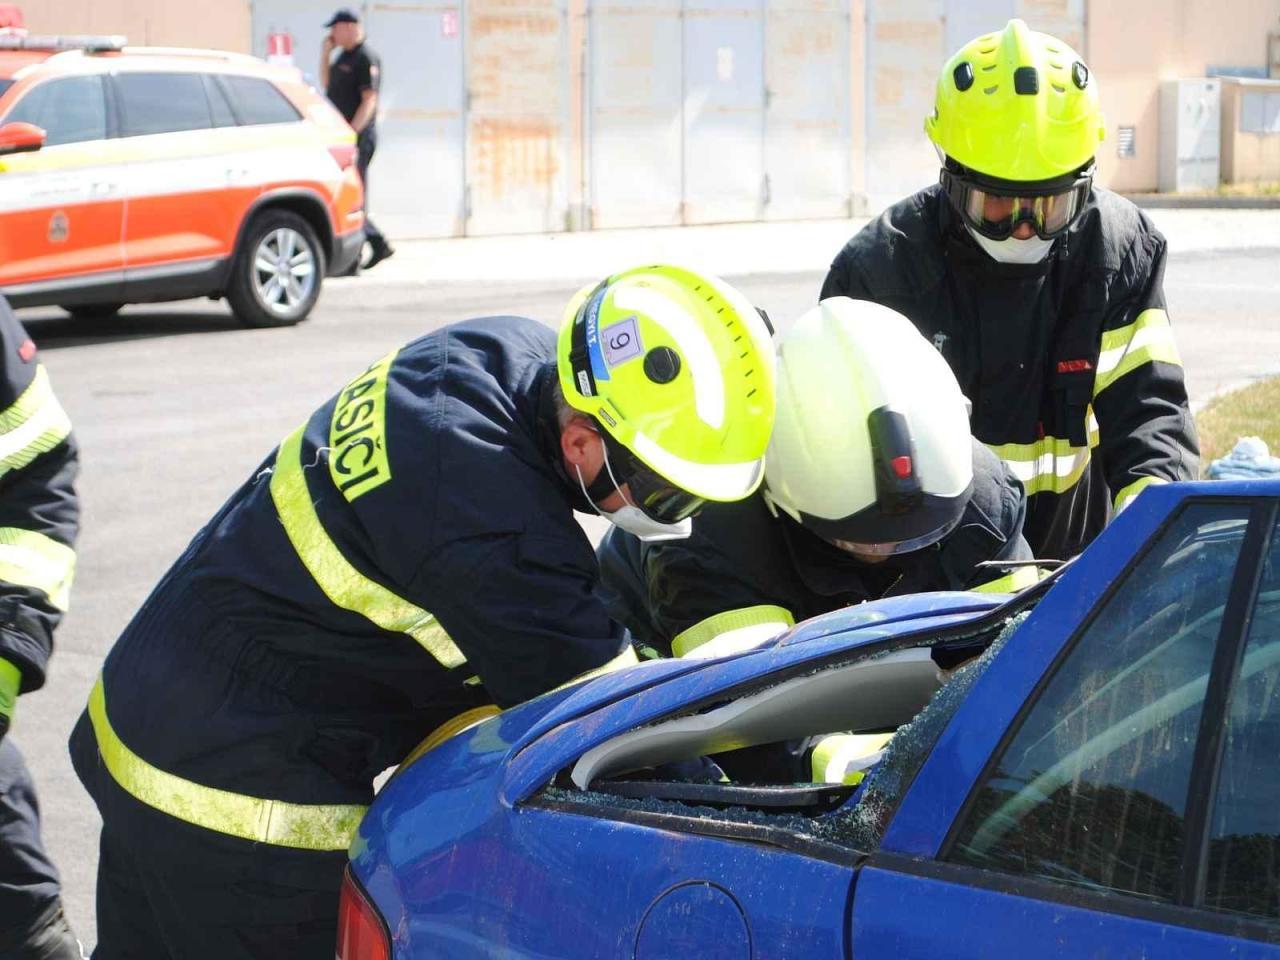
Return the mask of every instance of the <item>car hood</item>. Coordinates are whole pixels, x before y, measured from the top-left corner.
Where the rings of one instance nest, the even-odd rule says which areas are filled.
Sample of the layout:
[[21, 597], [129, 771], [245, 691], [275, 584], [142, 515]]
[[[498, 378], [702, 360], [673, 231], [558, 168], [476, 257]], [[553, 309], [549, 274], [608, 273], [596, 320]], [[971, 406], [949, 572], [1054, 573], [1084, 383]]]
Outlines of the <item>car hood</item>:
[[996, 594], [938, 593], [876, 601], [809, 620], [754, 650], [711, 660], [678, 659], [650, 661], [548, 694], [514, 708], [447, 741], [397, 773], [372, 808], [370, 817], [380, 819], [399, 805], [398, 797], [411, 802], [431, 793], [434, 816], [461, 818], [480, 815], [478, 806], [467, 799], [470, 786], [493, 780], [507, 803], [514, 803], [545, 783], [565, 763], [606, 738], [770, 674], [788, 673], [916, 632], [952, 628], [988, 613], [1007, 597]]

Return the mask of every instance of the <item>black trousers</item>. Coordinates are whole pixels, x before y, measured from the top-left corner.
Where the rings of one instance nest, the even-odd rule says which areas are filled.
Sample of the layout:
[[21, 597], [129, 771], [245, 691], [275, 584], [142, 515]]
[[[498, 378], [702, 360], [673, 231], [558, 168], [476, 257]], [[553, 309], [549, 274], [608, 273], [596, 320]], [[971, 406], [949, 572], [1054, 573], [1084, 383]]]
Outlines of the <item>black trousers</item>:
[[363, 184], [365, 197], [365, 239], [377, 250], [386, 246], [387, 242], [370, 217], [368, 168], [376, 149], [376, 134], [367, 131], [358, 135], [357, 146], [357, 168]]
[[0, 958], [34, 958], [76, 956], [79, 952], [65, 953], [63, 949], [74, 948], [74, 939], [67, 945], [59, 933], [52, 929], [56, 920], [62, 930], [58, 874], [44, 849], [40, 835], [38, 806], [31, 777], [22, 756], [10, 738], [0, 739]]
[[121, 790], [101, 763], [88, 718], [83, 715], [71, 738], [71, 751], [78, 775], [96, 801], [103, 820], [97, 880], [98, 941], [93, 960], [263, 960], [281, 958], [332, 960], [336, 946], [338, 897], [347, 852], [311, 852], [251, 842], [200, 828], [152, 809]]

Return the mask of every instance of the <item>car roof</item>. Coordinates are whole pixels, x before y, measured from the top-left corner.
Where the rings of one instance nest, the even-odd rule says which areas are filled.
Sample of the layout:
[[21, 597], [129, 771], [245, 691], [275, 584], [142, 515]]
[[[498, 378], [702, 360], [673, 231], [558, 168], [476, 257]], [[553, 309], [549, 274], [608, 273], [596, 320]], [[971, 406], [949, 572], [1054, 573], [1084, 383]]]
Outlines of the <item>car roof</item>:
[[212, 72], [259, 76], [284, 82], [300, 80], [301, 74], [296, 68], [272, 65], [248, 54], [208, 49], [168, 47], [125, 46], [120, 49], [96, 50], [82, 47], [70, 49], [55, 49], [51, 46], [31, 49], [0, 49], [0, 78], [19, 79], [37, 73], [44, 75], [78, 75], [90, 73], [125, 72]]

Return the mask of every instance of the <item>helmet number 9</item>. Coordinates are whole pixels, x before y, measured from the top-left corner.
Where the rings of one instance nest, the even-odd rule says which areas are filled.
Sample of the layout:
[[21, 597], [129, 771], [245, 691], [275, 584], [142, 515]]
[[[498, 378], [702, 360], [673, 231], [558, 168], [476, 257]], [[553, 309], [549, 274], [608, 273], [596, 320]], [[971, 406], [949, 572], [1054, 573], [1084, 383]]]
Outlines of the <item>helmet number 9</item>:
[[643, 350], [638, 331], [636, 318], [632, 316], [618, 323], [614, 324], [602, 332], [602, 336], [606, 361], [611, 368], [642, 355]]

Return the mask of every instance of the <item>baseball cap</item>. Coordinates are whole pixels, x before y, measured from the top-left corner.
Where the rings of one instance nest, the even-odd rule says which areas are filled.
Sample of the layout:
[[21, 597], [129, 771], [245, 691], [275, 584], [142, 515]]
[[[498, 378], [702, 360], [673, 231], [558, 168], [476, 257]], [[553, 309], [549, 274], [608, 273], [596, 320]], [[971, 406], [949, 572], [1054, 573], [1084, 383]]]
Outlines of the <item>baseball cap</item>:
[[333, 15], [323, 26], [330, 27], [338, 23], [360, 23], [360, 18], [354, 11], [349, 8], [339, 8]]

